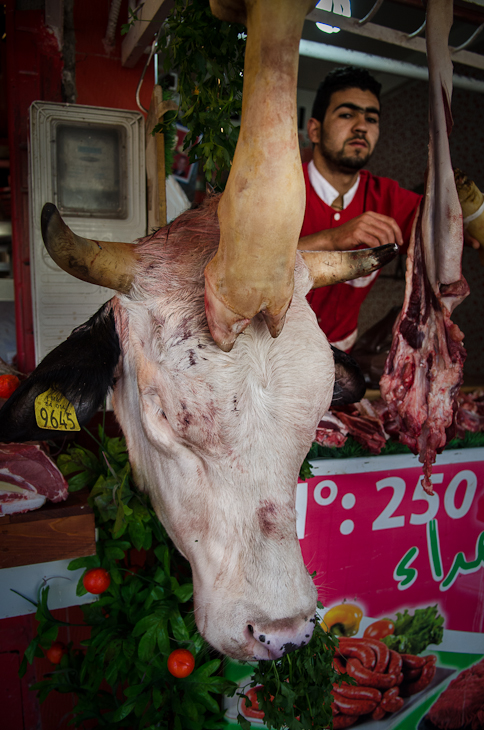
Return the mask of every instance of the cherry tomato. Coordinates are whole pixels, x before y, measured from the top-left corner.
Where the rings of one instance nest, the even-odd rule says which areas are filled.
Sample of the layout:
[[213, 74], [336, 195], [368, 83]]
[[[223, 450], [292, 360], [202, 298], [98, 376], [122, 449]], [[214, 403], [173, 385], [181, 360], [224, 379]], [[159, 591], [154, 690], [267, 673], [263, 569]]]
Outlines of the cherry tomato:
[[48, 660], [53, 664], [60, 664], [63, 654], [67, 653], [67, 649], [64, 643], [56, 641], [52, 643], [51, 647], [46, 651], [45, 655]]
[[15, 375], [11, 374], [0, 375], [0, 398], [8, 399], [10, 397], [20, 384], [20, 380]]
[[168, 671], [174, 676], [178, 678], [185, 678], [191, 674], [195, 665], [195, 659], [192, 653], [186, 649], [176, 649], [168, 656]]
[[83, 585], [87, 591], [93, 594], [100, 594], [106, 591], [110, 584], [111, 580], [109, 573], [104, 568], [95, 568], [86, 572], [83, 578]]
[[364, 632], [363, 637], [375, 639], [381, 639], [394, 633], [395, 627], [394, 622], [388, 619], [381, 619], [371, 624], [366, 628]]

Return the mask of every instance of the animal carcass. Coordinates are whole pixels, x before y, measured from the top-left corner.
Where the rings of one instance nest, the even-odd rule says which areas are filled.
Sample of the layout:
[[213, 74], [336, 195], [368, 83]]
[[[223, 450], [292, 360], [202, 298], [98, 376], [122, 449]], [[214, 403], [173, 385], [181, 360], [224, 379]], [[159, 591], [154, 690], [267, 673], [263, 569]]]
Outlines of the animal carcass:
[[452, 66], [447, 44], [453, 17], [452, 0], [429, 0], [427, 7], [427, 41], [430, 95], [429, 111], [430, 135], [425, 195], [415, 222], [408, 253], [404, 306], [395, 326], [393, 340], [380, 384], [382, 395], [388, 404], [391, 417], [398, 426], [401, 441], [418, 454], [424, 466], [423, 488], [432, 494], [431, 472], [436, 456], [445, 446], [452, 433], [457, 394], [462, 381], [465, 352], [462, 344], [463, 334], [450, 318], [452, 311], [468, 294], [468, 287], [461, 273], [463, 237], [462, 215], [451, 165], [448, 138], [452, 124], [450, 105], [452, 85]]
[[[297, 253], [297, 236], [285, 243], [280, 267], [266, 266], [275, 253], [266, 240], [267, 222], [273, 221], [272, 205], [294, 235], [294, 202], [286, 196], [293, 188], [272, 181], [271, 199], [264, 199], [267, 182], [258, 165], [237, 154], [229, 178], [239, 180], [238, 195], [214, 198], [133, 246], [83, 239], [70, 232], [51, 203], [43, 207], [42, 228], [46, 248], [57, 263], [76, 277], [117, 290], [118, 294], [46, 358], [0, 411], [0, 441], [53, 437], [35, 417], [35, 400], [52, 387], [73, 405], [80, 426], [101, 406], [107, 390], [112, 386], [115, 413], [125, 434], [135, 481], [149, 495], [154, 509], [178, 548], [191, 563], [194, 583], [195, 615], [199, 630], [215, 648], [237, 659], [270, 659], [307, 642], [312, 635], [317, 592], [302, 560], [296, 532], [295, 492], [299, 468], [312, 442], [319, 421], [331, 403], [335, 377], [333, 354], [305, 298], [311, 287], [363, 276], [395, 256], [396, 245], [356, 252]], [[286, 45], [278, 32], [274, 36], [281, 48], [297, 56], [298, 48], [286, 16], [296, 4], [291, 0], [247, 0], [248, 14], [267, 22], [266, 7], [271, 8], [277, 26], [280, 9], [290, 42]], [[281, 145], [263, 147], [257, 136], [265, 131], [243, 114], [241, 140], [252, 137], [263, 154], [280, 155]], [[239, 242], [220, 231], [240, 216], [235, 207], [238, 198], [249, 221]], [[255, 280], [255, 309], [244, 313], [231, 305], [250, 281]], [[346, 399], [362, 395], [352, 372], [337, 387], [338, 403]], [[284, 308], [272, 309], [259, 292], [266, 287], [284, 290]], [[264, 209], [247, 207], [246, 191], [256, 192], [258, 179]], [[267, 78], [247, 71], [243, 83], [267, 85]], [[287, 108], [276, 108], [282, 136]], [[287, 82], [294, 86], [294, 113], [288, 123], [292, 129], [295, 112], [295, 76], [290, 74]], [[258, 26], [249, 23], [249, 32], [257, 43]], [[241, 316], [246, 330], [236, 341]], [[221, 266], [211, 264], [222, 249]], [[218, 5], [244, 6], [239, 0]], [[288, 177], [294, 172], [292, 163], [285, 166]], [[205, 294], [205, 271], [211, 293]], [[297, 147], [297, 131], [294, 125], [294, 151]]]

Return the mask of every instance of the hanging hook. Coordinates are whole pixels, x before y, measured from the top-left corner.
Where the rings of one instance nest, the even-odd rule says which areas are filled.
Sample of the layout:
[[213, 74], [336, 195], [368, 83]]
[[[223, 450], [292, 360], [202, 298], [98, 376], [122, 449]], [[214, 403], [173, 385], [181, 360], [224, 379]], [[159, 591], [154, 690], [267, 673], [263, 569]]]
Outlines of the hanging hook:
[[357, 21], [357, 26], [361, 26], [365, 24], [371, 20], [374, 17], [381, 6], [383, 2], [383, 0], [376, 0], [375, 4], [374, 5], [368, 13], [368, 14], [361, 19]]
[[452, 50], [452, 54], [465, 49], [469, 47], [480, 34], [484, 28], [484, 22], [475, 30], [473, 34], [469, 37], [467, 41]]
[[410, 34], [407, 34], [406, 37], [409, 40], [414, 38], [420, 35], [424, 30], [426, 26], [426, 19], [425, 19], [422, 24], [417, 30]]
[[140, 92], [144, 77], [147, 70], [155, 52], [163, 26], [161, 25], [152, 43], [149, 55], [143, 70], [137, 86], [136, 93], [136, 102], [138, 106], [143, 112], [148, 113], [148, 109], [143, 106], [140, 100]]

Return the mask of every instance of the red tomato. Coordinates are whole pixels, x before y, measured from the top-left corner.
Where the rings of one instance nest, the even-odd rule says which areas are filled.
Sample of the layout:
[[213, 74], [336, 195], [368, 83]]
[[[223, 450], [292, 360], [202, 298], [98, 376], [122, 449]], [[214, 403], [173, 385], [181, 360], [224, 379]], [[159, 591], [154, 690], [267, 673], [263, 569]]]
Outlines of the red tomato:
[[375, 639], [381, 639], [394, 633], [395, 626], [394, 622], [388, 619], [381, 619], [371, 624], [366, 628], [364, 632], [363, 637]]
[[86, 572], [83, 578], [83, 585], [87, 591], [93, 594], [100, 594], [106, 591], [110, 584], [111, 580], [109, 573], [104, 568], [95, 568]]
[[45, 654], [47, 659], [53, 664], [59, 664], [61, 661], [63, 655], [68, 652], [64, 643], [56, 641], [52, 643], [51, 647], [47, 650]]
[[12, 374], [5, 374], [0, 376], [0, 398], [8, 399], [10, 397], [20, 384], [20, 380], [16, 376]]
[[195, 665], [195, 659], [192, 653], [186, 649], [176, 649], [168, 656], [168, 671], [174, 676], [178, 678], [184, 678], [191, 674]]

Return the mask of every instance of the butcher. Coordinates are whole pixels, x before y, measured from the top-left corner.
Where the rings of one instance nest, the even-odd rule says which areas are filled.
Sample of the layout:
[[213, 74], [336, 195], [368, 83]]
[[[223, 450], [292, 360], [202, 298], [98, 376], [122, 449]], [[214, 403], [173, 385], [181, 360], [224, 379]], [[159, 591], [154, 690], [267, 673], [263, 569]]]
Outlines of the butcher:
[[[311, 251], [344, 250], [379, 246], [386, 243], [397, 243], [404, 253], [409, 243], [413, 220], [422, 196], [403, 188], [394, 180], [374, 175], [364, 169], [374, 152], [380, 133], [380, 96], [381, 84], [364, 69], [349, 66], [332, 70], [319, 86], [308, 125], [308, 135], [313, 145], [313, 160], [303, 165], [306, 188], [306, 209], [298, 249]], [[320, 325], [333, 346], [348, 352], [356, 342], [359, 310], [381, 271], [354, 280], [312, 291], [307, 297]], [[479, 250], [479, 242], [466, 232], [465, 243]]]
[[[380, 133], [380, 84], [366, 70], [354, 67], [345, 67], [332, 70], [319, 86], [308, 125], [308, 135], [313, 145], [313, 160], [303, 165], [306, 188], [306, 206], [299, 247], [305, 250], [348, 250], [360, 247], [374, 247], [391, 242], [405, 247], [410, 238], [412, 224], [421, 196], [403, 188], [394, 180], [373, 175], [364, 169], [374, 152]], [[319, 325], [333, 345], [348, 352], [356, 341], [358, 318], [361, 305], [370, 291], [379, 273], [375, 273], [349, 282], [328, 287], [309, 293], [308, 299], [317, 317]]]

